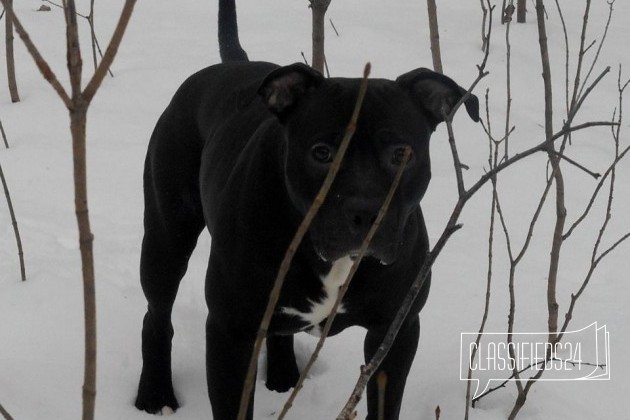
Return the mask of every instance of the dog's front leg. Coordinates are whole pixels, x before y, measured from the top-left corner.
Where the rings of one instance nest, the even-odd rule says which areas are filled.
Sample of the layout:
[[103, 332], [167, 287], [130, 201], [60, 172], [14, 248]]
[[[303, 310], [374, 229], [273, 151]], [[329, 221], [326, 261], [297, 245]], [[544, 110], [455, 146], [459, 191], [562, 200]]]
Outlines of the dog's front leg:
[[272, 335], [267, 337], [266, 343], [267, 347], [267, 374], [266, 387], [270, 390], [281, 392], [285, 392], [296, 385], [300, 375], [297, 365], [294, 349], [294, 339], [293, 335], [283, 336], [276, 336]]
[[[232, 326], [221, 325], [209, 318], [206, 327], [206, 357], [208, 391], [213, 413], [214, 420], [233, 420], [237, 418], [244, 381], [247, 371], [255, 339], [255, 335], [243, 333]], [[254, 389], [252, 389], [247, 417], [248, 420], [253, 418]]]
[[[411, 315], [402, 326], [389, 352], [368, 384], [367, 396], [368, 410], [367, 420], [378, 420], [378, 389], [376, 380], [380, 372], [385, 372], [387, 380], [385, 390], [384, 420], [398, 420], [406, 380], [415, 355], [419, 339], [419, 315]], [[364, 342], [364, 351], [366, 363], [370, 360], [382, 342], [388, 326], [376, 329], [369, 329]]]

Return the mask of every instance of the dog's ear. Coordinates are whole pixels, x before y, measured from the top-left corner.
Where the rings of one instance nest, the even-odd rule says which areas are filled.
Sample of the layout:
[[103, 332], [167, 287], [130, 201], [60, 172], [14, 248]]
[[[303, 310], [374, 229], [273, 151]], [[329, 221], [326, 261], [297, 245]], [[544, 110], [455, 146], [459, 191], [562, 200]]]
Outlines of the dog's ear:
[[262, 97], [263, 101], [268, 107], [270, 111], [277, 115], [280, 120], [283, 120], [298, 101], [310, 91], [320, 85], [324, 78], [322, 74], [301, 62], [290, 65], [278, 68], [267, 75], [258, 89], [258, 94]]
[[[449, 114], [454, 106], [462, 97], [467, 92], [451, 79], [441, 74], [425, 68], [418, 68], [402, 75], [395, 80], [401, 87], [411, 95], [412, 99], [422, 107], [427, 113], [433, 130], [439, 123], [444, 121], [443, 114]], [[473, 121], [479, 122], [479, 103], [478, 98], [471, 93], [464, 104], [469, 115]]]

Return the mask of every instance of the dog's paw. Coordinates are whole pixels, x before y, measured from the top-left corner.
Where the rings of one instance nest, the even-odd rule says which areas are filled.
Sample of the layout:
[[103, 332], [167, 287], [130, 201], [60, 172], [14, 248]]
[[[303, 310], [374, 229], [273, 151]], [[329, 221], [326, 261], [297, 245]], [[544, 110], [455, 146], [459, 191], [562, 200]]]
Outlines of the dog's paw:
[[300, 375], [296, 365], [294, 368], [292, 367], [281, 369], [268, 370], [267, 374], [266, 387], [270, 390], [280, 392], [286, 392], [297, 384]]
[[136, 408], [147, 412], [151, 414], [162, 415], [171, 415], [180, 407], [175, 397], [172, 386], [140, 386], [139, 388], [137, 397], [135, 403]]

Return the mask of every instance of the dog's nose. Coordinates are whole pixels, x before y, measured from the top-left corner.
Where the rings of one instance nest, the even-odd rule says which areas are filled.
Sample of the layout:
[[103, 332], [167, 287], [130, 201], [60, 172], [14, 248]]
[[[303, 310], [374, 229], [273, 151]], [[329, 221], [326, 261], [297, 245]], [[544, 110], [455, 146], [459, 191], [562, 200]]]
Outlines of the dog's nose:
[[370, 206], [362, 206], [353, 205], [349, 206], [346, 206], [345, 211], [346, 221], [351, 232], [355, 234], [365, 234], [370, 229], [376, 218], [378, 210]]

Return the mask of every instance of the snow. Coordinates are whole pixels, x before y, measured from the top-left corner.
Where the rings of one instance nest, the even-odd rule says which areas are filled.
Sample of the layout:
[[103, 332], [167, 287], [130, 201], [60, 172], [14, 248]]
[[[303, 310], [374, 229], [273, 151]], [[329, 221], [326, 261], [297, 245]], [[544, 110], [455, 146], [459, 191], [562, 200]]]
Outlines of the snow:
[[[0, 203], [0, 402], [17, 420], [77, 418], [80, 414], [83, 365], [83, 317], [79, 251], [73, 203], [71, 149], [67, 113], [55, 92], [42, 79], [21, 42], [16, 38], [16, 65], [21, 102], [13, 105], [5, 88], [0, 95], [0, 116], [12, 147], [8, 151], [0, 147], [0, 160], [9, 184], [24, 243], [28, 280], [22, 284], [8, 210]], [[189, 0], [176, 2], [138, 2], [126, 36], [113, 65], [114, 78], [107, 78], [90, 108], [88, 126], [90, 216], [95, 237], [98, 313], [98, 352], [97, 419], [150, 419], [133, 407], [140, 367], [140, 332], [145, 303], [138, 281], [139, 247], [142, 235], [142, 168], [147, 142], [154, 123], [179, 84], [196, 70], [219, 61], [216, 37], [216, 1]], [[466, 383], [459, 380], [459, 333], [478, 330], [485, 292], [490, 196], [488, 187], [469, 203], [461, 218], [464, 228], [454, 236], [435, 266], [432, 290], [422, 316], [421, 345], [409, 378], [401, 419], [433, 418], [436, 405], [441, 407], [442, 419], [463, 418]], [[611, 331], [611, 381], [545, 382], [535, 384], [519, 419], [629, 419], [625, 406], [628, 393], [630, 334], [628, 244], [623, 244], [601, 264], [577, 306], [571, 329], [579, 329], [596, 321]], [[341, 36], [327, 26], [327, 59], [333, 76], [359, 77], [365, 61], [372, 61], [373, 76], [393, 78], [418, 66], [431, 66], [425, 5], [420, 1], [334, 0], [328, 12]], [[176, 393], [182, 406], [170, 419], [211, 418], [205, 383], [203, 332], [206, 312], [202, 286], [211, 238], [203, 234], [181, 286], [174, 312], [173, 374]], [[310, 55], [310, 13], [306, 3], [289, 0], [238, 0], [240, 38], [251, 59], [289, 64]], [[362, 362], [362, 329], [350, 329], [328, 341], [289, 417], [297, 419], [334, 418], [349, 394]], [[533, 5], [526, 24], [511, 25], [512, 59], [512, 153], [529, 147], [544, 139], [542, 83]], [[477, 2], [444, 0], [438, 3], [444, 71], [465, 87], [474, 80], [480, 60], [480, 9]], [[550, 201], [543, 212], [530, 249], [517, 274], [517, 332], [546, 330], [546, 278], [554, 208]], [[625, 78], [629, 77], [630, 3], [617, 0], [608, 38], [591, 80], [608, 64], [613, 68], [587, 102], [576, 121], [609, 120], [617, 103], [617, 65], [623, 64]], [[535, 156], [505, 172], [498, 186], [514, 246], [519, 248], [545, 181], [545, 157]], [[437, 239], [457, 196], [445, 126], [440, 126], [432, 139], [433, 180], [422, 203], [432, 241]], [[68, 86], [63, 15], [60, 9], [39, 13], [40, 0], [21, 0], [15, 4], [17, 14], [64, 86]], [[592, 244], [605, 211], [602, 200], [563, 250], [558, 291], [561, 319], [587, 270]], [[481, 99], [489, 87], [493, 126], [496, 134], [503, 132], [505, 104], [505, 30], [495, 15], [488, 75], [475, 91]], [[470, 166], [464, 177], [469, 186], [487, 167], [487, 140], [480, 126], [461, 115], [454, 124], [462, 161]], [[574, 135], [569, 155], [602, 174], [611, 160], [613, 147], [608, 128], [596, 128]], [[562, 124], [564, 104], [564, 38], [554, 5], [547, 1], [549, 42], [552, 62], [556, 129]], [[502, 233], [497, 230], [492, 303], [487, 331], [505, 332], [507, 315], [507, 258]], [[625, 161], [618, 171], [614, 211], [604, 248], [628, 231], [630, 165]], [[566, 164], [568, 222], [579, 215], [597, 181]], [[513, 384], [481, 401], [470, 418], [481, 420], [505, 419], [516, 394]], [[124, 1], [96, 2], [96, 30], [103, 49], [112, 32]], [[257, 381], [256, 419], [275, 418], [286, 396], [265, 390], [262, 373]], [[574, 66], [584, 2], [563, 0]], [[609, 9], [605, 0], [593, 0], [587, 42], [600, 38]], [[92, 72], [88, 25], [80, 18], [85, 84]], [[295, 339], [299, 366], [305, 364], [316, 339], [300, 333]], [[628, 120], [623, 124], [622, 143], [628, 145]], [[87, 13], [89, 1], [78, 1], [79, 12]], [[589, 64], [596, 49], [592, 47], [585, 58]], [[366, 412], [362, 403], [359, 418]]]

